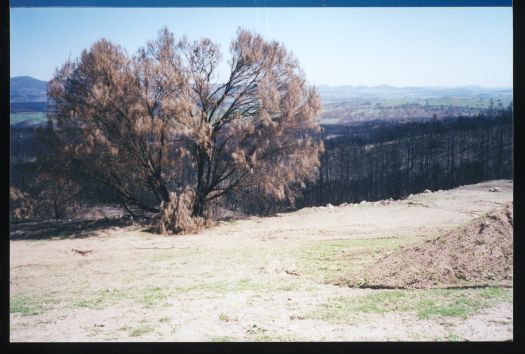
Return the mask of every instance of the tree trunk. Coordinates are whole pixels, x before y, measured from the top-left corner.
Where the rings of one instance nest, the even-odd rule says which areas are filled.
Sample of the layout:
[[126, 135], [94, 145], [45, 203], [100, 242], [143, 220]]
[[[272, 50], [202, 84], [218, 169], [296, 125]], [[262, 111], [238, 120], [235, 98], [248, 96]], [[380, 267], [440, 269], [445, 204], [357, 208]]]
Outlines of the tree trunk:
[[195, 199], [195, 200], [193, 208], [192, 216], [197, 217], [201, 217], [203, 216], [204, 208], [204, 202], [205, 196], [204, 196], [200, 193], [198, 193]]

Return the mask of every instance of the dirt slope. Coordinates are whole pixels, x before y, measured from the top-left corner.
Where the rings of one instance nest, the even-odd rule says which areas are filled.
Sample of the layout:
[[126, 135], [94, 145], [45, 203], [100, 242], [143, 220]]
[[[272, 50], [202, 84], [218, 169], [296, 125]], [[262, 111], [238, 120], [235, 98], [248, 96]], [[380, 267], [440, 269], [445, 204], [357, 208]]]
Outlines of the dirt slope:
[[510, 286], [512, 282], [513, 250], [513, 212], [512, 201], [503, 206], [481, 217], [476, 218], [467, 224], [452, 230], [442, 236], [388, 255], [377, 262], [367, 267], [362, 275], [363, 279], [357, 281], [353, 280], [353, 285], [359, 285], [364, 287], [387, 288], [417, 288], [504, 285]]

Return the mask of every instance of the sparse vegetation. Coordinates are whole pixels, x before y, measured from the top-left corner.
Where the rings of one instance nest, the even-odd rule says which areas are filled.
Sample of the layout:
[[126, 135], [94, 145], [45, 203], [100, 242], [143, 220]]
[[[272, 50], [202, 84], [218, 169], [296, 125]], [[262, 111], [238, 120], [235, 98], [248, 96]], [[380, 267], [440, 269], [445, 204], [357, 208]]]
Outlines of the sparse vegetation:
[[102, 289], [100, 290], [96, 290], [88, 293], [84, 293], [73, 300], [72, 305], [73, 307], [93, 309], [100, 310], [119, 302], [130, 297], [129, 289]]
[[135, 337], [139, 337], [152, 332], [154, 331], [154, 328], [150, 325], [146, 325], [131, 329], [129, 332], [130, 336]]
[[308, 242], [301, 245], [297, 252], [299, 258], [298, 267], [300, 272], [307, 276], [326, 282], [336, 282], [339, 280], [343, 282], [351, 274], [356, 273], [363, 268], [379, 258], [404, 246], [423, 241], [421, 237], [411, 237], [393, 236], [379, 239], [335, 240]]
[[496, 288], [486, 288], [484, 289], [450, 289], [444, 290], [440, 289], [424, 290], [376, 290], [364, 296], [348, 297], [338, 297], [330, 299], [327, 303], [320, 305], [317, 310], [306, 315], [306, 318], [311, 318], [338, 322], [348, 320], [353, 321], [359, 313], [372, 313], [405, 312], [414, 314], [423, 319], [430, 318], [436, 316], [465, 318], [499, 301], [512, 302], [512, 291], [508, 289]]
[[[94, 237], [61, 240], [11, 241], [11, 287], [15, 294], [11, 296], [11, 333], [13, 337], [46, 340], [49, 328], [56, 322], [64, 325], [58, 339], [81, 338], [88, 340], [148, 340], [153, 328], [156, 337], [165, 340], [185, 340], [191, 331], [198, 339], [268, 341], [371, 339], [379, 338], [393, 340], [398, 337], [386, 337], [386, 329], [398, 317], [405, 322], [395, 322], [401, 338], [412, 340], [469, 340], [480, 338], [469, 332], [455, 330], [457, 324], [486, 326], [484, 317], [471, 322], [473, 317], [489, 312], [496, 322], [489, 324], [501, 329], [491, 334], [491, 338], [508, 338], [512, 324], [512, 289], [495, 287], [477, 289], [379, 290], [349, 288], [344, 281], [347, 274], [358, 273], [381, 258], [403, 247], [433, 239], [458, 225], [468, 226], [467, 220], [496, 203], [502, 203], [511, 198], [512, 184], [507, 181], [497, 181], [440, 193], [422, 194], [412, 199], [426, 206], [396, 202], [389, 205], [366, 205], [304, 210], [275, 217], [240, 220], [234, 225], [224, 225], [208, 230], [205, 235], [165, 238], [135, 229], [106, 230]], [[207, 327], [209, 323], [222, 326], [232, 332], [214, 333]], [[95, 250], [85, 256], [73, 255], [70, 248]], [[407, 218], [402, 230], [398, 229], [400, 215]], [[383, 329], [376, 333], [366, 329], [369, 324]], [[499, 193], [488, 192], [493, 185], [501, 189]], [[464, 213], [451, 210], [458, 205]], [[30, 254], [31, 261], [22, 260]]]
[[152, 288], [148, 288], [142, 298], [142, 303], [145, 308], [151, 308], [157, 306], [169, 307], [169, 303], [165, 301], [169, 299], [170, 292], [167, 290], [160, 287], [156, 287]]
[[221, 321], [228, 322], [230, 321], [230, 317], [228, 315], [221, 313], [219, 316], [219, 318]]
[[255, 324], [254, 324], [250, 326], [249, 327], [246, 332], [250, 335], [260, 335], [268, 331], [268, 330], [262, 327]]
[[10, 313], [13, 314], [19, 313], [19, 314], [32, 316], [41, 314], [54, 308], [58, 302], [56, 298], [48, 296], [44, 296], [34, 295], [30, 296], [24, 295], [14, 296], [10, 297]]

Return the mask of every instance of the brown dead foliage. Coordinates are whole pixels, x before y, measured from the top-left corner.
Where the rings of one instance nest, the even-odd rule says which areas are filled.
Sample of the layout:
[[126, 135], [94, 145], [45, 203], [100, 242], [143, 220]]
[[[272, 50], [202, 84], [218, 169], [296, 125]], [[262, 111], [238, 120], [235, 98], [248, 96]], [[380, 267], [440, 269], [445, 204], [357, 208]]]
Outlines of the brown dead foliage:
[[476, 219], [435, 239], [429, 240], [419, 245], [409, 247], [386, 256], [364, 270], [362, 278], [356, 277], [350, 280], [349, 285], [376, 288], [429, 288], [466, 287], [496, 285], [511, 285], [513, 274], [513, 214], [512, 201], [502, 207]]
[[163, 234], [170, 234], [174, 233], [179, 234], [186, 234], [195, 232], [205, 226], [206, 222], [205, 218], [197, 216], [192, 216], [193, 204], [195, 193], [193, 189], [187, 188], [178, 195], [174, 192], [170, 192], [169, 201], [161, 203], [161, 211], [155, 219], [156, 232]]
[[34, 212], [35, 202], [33, 198], [28, 194], [21, 191], [14, 187], [10, 186], [10, 221], [18, 221], [26, 219], [33, 217]]
[[[316, 89], [308, 84], [298, 61], [282, 43], [266, 40], [258, 34], [240, 28], [230, 45], [229, 72], [223, 80], [220, 68], [222, 57], [219, 44], [205, 38], [196, 41], [176, 40], [173, 33], [164, 27], [153, 41], [149, 41], [133, 55], [129, 55], [124, 48], [105, 39], [101, 39], [83, 51], [77, 59], [66, 61], [56, 72], [48, 87], [49, 109], [47, 126], [40, 134], [46, 153], [41, 159], [54, 174], [66, 176], [80, 185], [101, 187], [111, 192], [131, 215], [144, 216], [160, 213], [162, 221], [158, 231], [175, 233], [195, 231], [208, 206], [224, 197], [234, 198], [236, 192], [247, 191], [279, 201], [293, 203], [306, 183], [315, 180], [324, 146], [319, 136], [320, 128], [316, 120], [321, 108], [320, 97]], [[192, 211], [186, 215], [184, 204], [192, 202]], [[177, 195], [187, 187], [193, 189], [191, 194]]]

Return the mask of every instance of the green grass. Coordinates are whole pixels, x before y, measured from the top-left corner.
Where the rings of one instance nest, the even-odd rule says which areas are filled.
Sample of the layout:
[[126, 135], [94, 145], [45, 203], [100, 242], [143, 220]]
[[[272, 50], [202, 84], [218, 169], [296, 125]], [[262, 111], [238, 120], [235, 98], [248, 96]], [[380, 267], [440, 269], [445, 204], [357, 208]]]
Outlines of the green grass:
[[48, 295], [36, 295], [32, 296], [15, 296], [10, 299], [10, 313], [18, 313], [24, 315], [37, 315], [48, 311], [54, 308], [58, 301], [57, 299]]
[[300, 285], [300, 280], [287, 277], [284, 276], [275, 282], [275, 280], [270, 283], [262, 279], [255, 280], [246, 278], [227, 280], [219, 280], [215, 281], [211, 280], [206, 281], [196, 281], [186, 285], [175, 286], [174, 291], [178, 293], [201, 292], [207, 292], [217, 294], [222, 294], [230, 292], [261, 291], [291, 291], [297, 289]]
[[103, 290], [98, 290], [89, 294], [89, 293], [82, 297], [78, 297], [72, 302], [72, 307], [81, 308], [98, 309], [102, 309], [119, 302], [124, 299], [129, 297], [128, 291], [125, 289], [111, 289], [111, 291], [107, 291], [107, 289]]
[[172, 293], [169, 289], [157, 286], [146, 286], [141, 288], [136, 288], [132, 287], [117, 289], [111, 289], [111, 291], [103, 290], [99, 290], [89, 293], [84, 293], [82, 297], [77, 296], [70, 306], [74, 308], [86, 308], [99, 310], [115, 305], [123, 301], [129, 300], [148, 309], [160, 306], [170, 306], [166, 301]]
[[[292, 291], [310, 286], [312, 284], [305, 281], [304, 277], [323, 282], [340, 278], [369, 264], [380, 257], [384, 252], [388, 252], [421, 239], [416, 237], [403, 237], [395, 236], [391, 238], [355, 240], [307, 241], [298, 245], [282, 246], [264, 252], [254, 248], [241, 249], [234, 253], [220, 254], [209, 254], [212, 250], [205, 250], [182, 257], [174, 257], [169, 261], [167, 255], [157, 255], [154, 261], [161, 262], [166, 261], [166, 265], [175, 269], [184, 268], [198, 268], [204, 257], [209, 264], [217, 264], [216, 272], [207, 271], [195, 274], [191, 282], [181, 279], [175, 282], [172, 292], [179, 293], [201, 292], [219, 294], [234, 292], [254, 291], [258, 292], [271, 291]], [[298, 276], [288, 275], [282, 269], [282, 276], [277, 277], [270, 275], [271, 281], [259, 275], [255, 278], [247, 277], [228, 279], [217, 278], [215, 274], [220, 274], [229, 267], [248, 266], [256, 273], [262, 268], [268, 265], [269, 259], [291, 259], [295, 260], [290, 266], [290, 270], [298, 272]]]
[[143, 289], [143, 292], [141, 300], [142, 305], [146, 308], [153, 308], [159, 306], [166, 306], [170, 305], [166, 301], [169, 297], [171, 292], [167, 289], [156, 286], [157, 287], [150, 287]]
[[342, 240], [312, 241], [306, 242], [295, 252], [298, 260], [298, 268], [299, 272], [318, 281], [325, 282], [342, 278], [347, 279], [350, 274], [355, 273], [387, 253], [394, 251], [407, 245], [422, 241], [422, 238], [412, 237], [404, 237], [394, 236], [389, 238]]
[[154, 331], [154, 329], [152, 326], [148, 325], [144, 325], [136, 328], [131, 329], [129, 332], [130, 336], [135, 337], [137, 337], [150, 333]]
[[39, 112], [36, 112], [32, 113], [14, 113], [10, 114], [10, 124], [12, 125], [26, 121], [38, 122], [38, 123], [47, 121], [47, 117], [45, 113]]
[[327, 303], [319, 305], [317, 309], [305, 315], [304, 318], [313, 318], [332, 322], [351, 321], [360, 313], [372, 313], [403, 312], [412, 313], [421, 319], [425, 319], [436, 316], [465, 318], [479, 311], [500, 301], [512, 302], [512, 290], [500, 288], [485, 288], [483, 289], [443, 289], [421, 290], [377, 290], [367, 295], [351, 297], [338, 297], [330, 299]]

